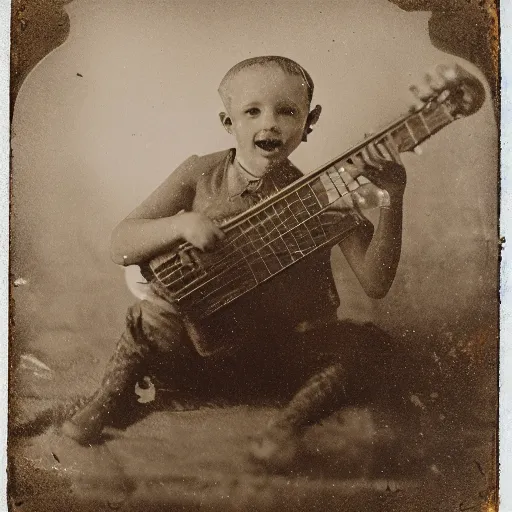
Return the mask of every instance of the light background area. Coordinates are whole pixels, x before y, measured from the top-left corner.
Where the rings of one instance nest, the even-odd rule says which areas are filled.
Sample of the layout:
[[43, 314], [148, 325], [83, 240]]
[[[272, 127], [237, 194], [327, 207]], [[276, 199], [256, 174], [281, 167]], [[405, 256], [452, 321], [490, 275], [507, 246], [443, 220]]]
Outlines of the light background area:
[[[314, 102], [323, 105], [323, 114], [309, 141], [298, 149], [291, 159], [306, 172], [346, 150], [366, 133], [397, 117], [410, 106], [409, 84], [422, 79], [423, 73], [436, 64], [458, 60], [431, 47], [427, 31], [428, 13], [404, 12], [385, 0], [251, 2], [247, 1], [194, 1], [76, 0], [65, 7], [71, 18], [71, 33], [66, 43], [48, 56], [30, 73], [18, 96], [13, 121], [12, 273], [28, 283], [16, 289], [16, 349], [37, 354], [52, 368], [70, 376], [64, 384], [78, 390], [92, 387], [123, 326], [125, 308], [134, 300], [124, 286], [123, 270], [109, 261], [109, 239], [112, 228], [140, 202], [185, 158], [230, 147], [233, 142], [217, 120], [221, 105], [215, 90], [224, 73], [236, 62], [255, 55], [276, 54], [294, 58], [310, 72], [316, 84]], [[333, 266], [342, 301], [339, 316], [375, 321], [397, 335], [411, 336], [425, 344], [442, 337], [449, 342], [463, 336], [481, 339], [496, 307], [496, 190], [497, 132], [489, 99], [473, 117], [456, 122], [424, 145], [424, 156], [404, 155], [409, 177], [406, 195], [403, 253], [399, 271], [390, 295], [379, 302], [366, 298], [338, 253], [333, 255]], [[460, 61], [467, 69], [482, 77], [473, 65]]]

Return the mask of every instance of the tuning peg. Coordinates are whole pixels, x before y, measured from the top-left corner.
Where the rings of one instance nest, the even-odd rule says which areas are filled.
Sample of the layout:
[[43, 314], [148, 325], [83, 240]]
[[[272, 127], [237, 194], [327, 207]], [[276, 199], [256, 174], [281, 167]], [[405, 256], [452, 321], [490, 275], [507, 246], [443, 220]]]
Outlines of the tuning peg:
[[449, 96], [450, 95], [450, 91], [447, 89], [446, 89], [442, 91], [437, 98], [437, 101], [440, 103], [444, 102]]

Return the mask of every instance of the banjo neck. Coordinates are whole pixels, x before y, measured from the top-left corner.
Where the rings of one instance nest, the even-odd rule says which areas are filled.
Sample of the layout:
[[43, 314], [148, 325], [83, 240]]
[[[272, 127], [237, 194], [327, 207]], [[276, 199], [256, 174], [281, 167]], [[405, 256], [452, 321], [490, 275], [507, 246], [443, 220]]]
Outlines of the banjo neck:
[[296, 192], [299, 188], [312, 183], [320, 177], [332, 170], [339, 173], [343, 163], [355, 156], [359, 155], [366, 146], [371, 143], [381, 143], [387, 146], [393, 143], [400, 153], [404, 153], [412, 151], [418, 146], [439, 131], [460, 117], [463, 117], [441, 96], [425, 104], [422, 108], [401, 117], [342, 154], [338, 156], [311, 172], [239, 215], [234, 217], [222, 226], [223, 231], [228, 232], [250, 217], [265, 209], [268, 205]]
[[187, 242], [181, 244], [172, 252], [158, 256], [148, 263], [155, 279], [169, 291], [172, 298], [183, 310], [198, 318], [206, 318], [217, 311], [319, 249], [328, 249], [341, 242], [364, 220], [351, 201], [351, 191], [359, 185], [356, 181], [359, 171], [346, 171], [343, 165], [355, 157], [359, 157], [368, 144], [373, 143], [395, 148], [401, 153], [410, 151], [455, 120], [473, 113], [481, 106], [468, 104], [467, 95], [474, 83], [463, 79], [456, 87], [444, 90], [421, 107], [404, 115], [337, 157], [266, 198], [244, 212], [228, 220], [220, 226], [227, 236], [214, 252], [202, 253]]

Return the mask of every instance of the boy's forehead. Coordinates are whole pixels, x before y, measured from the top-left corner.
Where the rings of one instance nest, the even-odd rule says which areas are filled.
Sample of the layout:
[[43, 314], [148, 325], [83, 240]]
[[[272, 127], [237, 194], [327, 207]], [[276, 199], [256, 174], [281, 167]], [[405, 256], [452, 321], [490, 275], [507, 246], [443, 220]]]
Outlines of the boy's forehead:
[[279, 67], [274, 65], [263, 66], [257, 65], [239, 71], [228, 83], [226, 91], [230, 98], [232, 103], [241, 103], [253, 101], [263, 98], [275, 97], [281, 95], [295, 102], [308, 101], [308, 92], [307, 85], [302, 77], [298, 75], [294, 75], [286, 72]]

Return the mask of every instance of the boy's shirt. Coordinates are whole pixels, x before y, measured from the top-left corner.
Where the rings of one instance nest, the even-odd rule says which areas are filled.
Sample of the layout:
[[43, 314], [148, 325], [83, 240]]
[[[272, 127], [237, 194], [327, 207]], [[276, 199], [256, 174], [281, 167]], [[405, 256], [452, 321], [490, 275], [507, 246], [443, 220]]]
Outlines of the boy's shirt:
[[[293, 329], [302, 329], [315, 324], [335, 320], [339, 300], [331, 270], [330, 249], [320, 250], [297, 262], [267, 282], [262, 284], [235, 302], [237, 307], [242, 306], [251, 320], [250, 324], [288, 330]], [[179, 204], [186, 211], [196, 211], [220, 223], [247, 210], [261, 200], [300, 178], [304, 175], [289, 161], [278, 169], [270, 171], [259, 180], [252, 181], [248, 175], [243, 172], [235, 162], [235, 150], [231, 149], [199, 157], [193, 155], [177, 168], [173, 175], [176, 186], [175, 196], [170, 201], [179, 202], [181, 195], [193, 188], [194, 192], [191, 204]]]
[[195, 196], [191, 209], [201, 213], [213, 220], [223, 221], [243, 212], [254, 205], [264, 197], [268, 196], [303, 176], [301, 172], [289, 161], [283, 166], [266, 174], [259, 180], [251, 180], [250, 176], [245, 173], [235, 161], [235, 149], [225, 151], [197, 158], [195, 163], [197, 167], [196, 176]]

